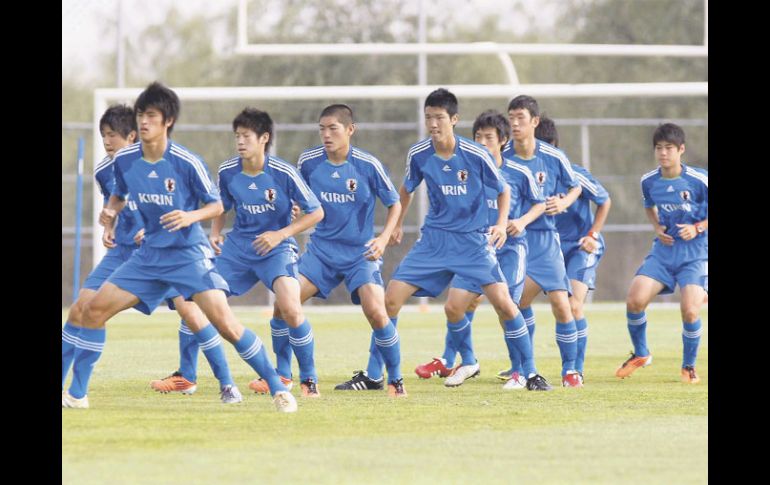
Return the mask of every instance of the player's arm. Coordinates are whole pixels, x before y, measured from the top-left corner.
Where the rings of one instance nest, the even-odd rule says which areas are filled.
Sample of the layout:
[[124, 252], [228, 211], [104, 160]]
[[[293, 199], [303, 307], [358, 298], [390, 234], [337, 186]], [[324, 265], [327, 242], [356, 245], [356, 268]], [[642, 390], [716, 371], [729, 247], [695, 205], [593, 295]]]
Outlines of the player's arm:
[[611, 200], [609, 197], [601, 204], [597, 205], [594, 222], [588, 233], [578, 241], [581, 249], [589, 253], [595, 252], [599, 246], [598, 235], [601, 231], [607, 219], [611, 205]]
[[224, 210], [220, 215], [216, 216], [212, 221], [211, 231], [209, 237], [209, 241], [216, 255], [220, 255], [222, 250], [221, 246], [224, 242], [224, 236], [222, 233], [226, 222], [227, 214]]
[[566, 195], [562, 198], [555, 196], [546, 197], [546, 207], [545, 214], [553, 216], [560, 213], [566, 211], [567, 208], [575, 202], [582, 192], [582, 188], [579, 184], [571, 188], [570, 188]]
[[515, 236], [523, 232], [528, 225], [542, 215], [546, 209], [546, 202], [541, 202], [531, 206], [531, 207], [527, 212], [517, 219], [512, 219], [508, 221], [507, 230], [507, 234], [510, 236]]
[[497, 195], [498, 214], [498, 218], [495, 225], [491, 227], [489, 232], [490, 236], [490, 243], [497, 249], [501, 248], [504, 244], [507, 237], [506, 229], [507, 223], [507, 217], [510, 207], [510, 188], [506, 183], [502, 191]]
[[277, 231], [266, 231], [258, 235], [253, 242], [252, 245], [259, 255], [265, 255], [286, 239], [302, 232], [315, 225], [323, 219], [324, 215], [324, 210], [320, 206], [311, 212], [301, 215], [288, 225]]
[[646, 206], [645, 212], [648, 219], [653, 226], [654, 231], [659, 240], [665, 245], [672, 245], [674, 241], [673, 237], [665, 233], [666, 226], [660, 225], [657, 211], [656, 207], [652, 207], [648, 208]]
[[693, 224], [676, 224], [679, 229], [678, 233], [683, 240], [688, 241], [695, 238], [699, 234], [706, 231], [708, 228], [708, 218]]
[[[413, 193], [408, 192], [405, 186], [403, 184], [399, 190], [399, 199], [400, 209], [395, 225], [389, 238], [389, 245], [397, 245], [401, 243], [403, 235], [403, 224], [409, 207], [413, 198]], [[390, 213], [388, 215], [390, 218]]]
[[369, 249], [364, 254], [367, 259], [374, 261], [379, 259], [384, 253], [384, 251], [389, 242], [400, 217], [401, 212], [401, 203], [397, 200], [389, 207], [385, 224], [383, 230], [379, 236], [367, 242], [366, 245]]
[[175, 210], [164, 214], [160, 217], [160, 222], [167, 231], [174, 232], [189, 226], [195, 223], [213, 218], [223, 213], [224, 209], [221, 200], [217, 200], [208, 203], [196, 210], [190, 211]]

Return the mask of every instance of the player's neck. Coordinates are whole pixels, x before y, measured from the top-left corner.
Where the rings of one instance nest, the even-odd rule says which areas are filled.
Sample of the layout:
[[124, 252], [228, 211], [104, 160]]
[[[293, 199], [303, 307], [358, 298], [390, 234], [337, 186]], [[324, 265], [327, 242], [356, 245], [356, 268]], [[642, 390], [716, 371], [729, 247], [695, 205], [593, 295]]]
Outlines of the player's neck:
[[670, 166], [672, 167], [665, 168], [661, 166], [661, 173], [662, 177], [667, 178], [676, 178], [680, 176], [683, 170], [681, 162]]
[[525, 159], [529, 159], [533, 157], [535, 152], [536, 145], [536, 141], [534, 137], [519, 141], [515, 139], [513, 145], [515, 154], [519, 157]]
[[330, 162], [336, 165], [341, 165], [347, 161], [347, 156], [350, 151], [350, 144], [343, 146], [333, 152], [327, 151], [327, 156]]
[[497, 167], [500, 168], [503, 164], [503, 158], [500, 151], [494, 155]]
[[260, 153], [251, 158], [242, 158], [242, 171], [247, 174], [252, 176], [257, 175], [264, 170], [265, 160], [265, 153]]
[[168, 137], [163, 136], [150, 141], [142, 141], [142, 157], [147, 161], [153, 163], [162, 159], [169, 142]]
[[433, 145], [437, 155], [444, 159], [449, 159], [454, 153], [456, 146], [456, 140], [453, 134], [445, 138], [438, 140], [432, 140]]

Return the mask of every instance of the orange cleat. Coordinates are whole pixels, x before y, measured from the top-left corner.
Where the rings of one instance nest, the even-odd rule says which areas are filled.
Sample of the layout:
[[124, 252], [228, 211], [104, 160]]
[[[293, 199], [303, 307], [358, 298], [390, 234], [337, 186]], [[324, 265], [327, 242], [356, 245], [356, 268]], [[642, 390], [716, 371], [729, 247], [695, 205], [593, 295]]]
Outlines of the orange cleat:
[[641, 357], [631, 353], [631, 356], [616, 370], [615, 375], [620, 378], [624, 378], [630, 376], [637, 368], [649, 366], [652, 362], [652, 355], [645, 356]]
[[151, 381], [150, 386], [154, 390], [162, 393], [177, 392], [184, 394], [191, 395], [197, 390], [197, 386], [195, 382], [192, 382], [183, 377], [181, 373], [177, 371], [163, 379]]
[[[261, 378], [259, 378], [251, 381], [248, 386], [251, 390], [258, 394], [269, 394], [270, 390], [267, 381]], [[283, 377], [284, 376], [279, 376], [282, 383], [286, 386], [289, 391], [292, 389], [293, 385], [292, 379], [288, 379]]]
[[683, 383], [696, 384], [700, 382], [700, 378], [697, 374], [695, 368], [691, 366], [686, 366], [681, 369], [681, 379]]

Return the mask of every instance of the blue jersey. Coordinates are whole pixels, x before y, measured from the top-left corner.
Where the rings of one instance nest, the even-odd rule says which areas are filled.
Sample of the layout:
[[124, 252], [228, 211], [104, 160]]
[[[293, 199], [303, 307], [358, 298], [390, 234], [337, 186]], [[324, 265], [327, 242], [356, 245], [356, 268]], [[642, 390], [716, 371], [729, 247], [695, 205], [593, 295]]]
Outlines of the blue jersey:
[[[133, 237], [142, 227], [141, 219], [136, 212], [137, 207], [134, 201], [129, 199], [125, 208], [118, 217], [117, 223], [115, 229], [115, 242], [120, 245], [125, 245], [136, 246]], [[104, 205], [106, 206], [115, 183], [114, 178], [114, 158], [107, 156], [94, 169], [94, 176], [104, 200]]]
[[[577, 187], [579, 183], [573, 172], [570, 161], [563, 151], [536, 138], [534, 156], [530, 159], [524, 159], [516, 155], [512, 141], [507, 142], [503, 150], [503, 156], [523, 165], [529, 168], [541, 190], [544, 197], [554, 196], [558, 194], [557, 185], [568, 188]], [[555, 216], [543, 214], [527, 227], [531, 230], [556, 230]]]
[[500, 173], [489, 151], [483, 146], [463, 137], [455, 135], [455, 151], [447, 161], [437, 155], [430, 137], [411, 146], [407, 156], [404, 186], [408, 193], [413, 192], [421, 182], [425, 179], [429, 201], [429, 210], [424, 222], [425, 227], [463, 233], [483, 231], [488, 227], [488, 207], [485, 187], [492, 189], [495, 200], [499, 194], [505, 190], [506, 182]]
[[[269, 156], [262, 172], [254, 177], [243, 172], [243, 160], [238, 156], [222, 163], [218, 171], [219, 178], [218, 184], [225, 212], [234, 209], [236, 215], [232, 230], [229, 234], [246, 243], [244, 250], [254, 250], [249, 246], [256, 236], [267, 231], [277, 231], [291, 224], [291, 209], [295, 201], [305, 213], [310, 213], [320, 208], [320, 203], [307, 185], [298, 174], [295, 168], [280, 158]], [[292, 236], [283, 243], [293, 243], [296, 247], [296, 242]]]
[[[645, 208], [657, 207], [659, 224], [666, 227], [665, 232], [677, 241], [681, 241], [676, 224], [693, 224], [708, 218], [708, 172], [704, 169], [687, 166], [683, 162], [681, 175], [671, 179], [662, 177], [660, 166], [641, 177], [641, 186]], [[695, 240], [707, 237], [707, 231], [696, 236]]]
[[330, 161], [322, 145], [303, 151], [298, 160], [298, 167], [301, 174], [319, 200], [324, 210], [324, 218], [317, 225], [311, 237], [342, 242], [349, 245], [363, 245], [374, 237], [374, 209], [377, 196], [387, 208], [399, 200], [399, 195], [389, 177], [386, 169], [379, 160], [367, 152], [352, 145], [344, 163], [337, 165]]
[[136, 143], [123, 149], [116, 154], [114, 163], [115, 183], [112, 194], [124, 199], [129, 197], [137, 204], [138, 212], [145, 228], [145, 237], [142, 247], [164, 248], [169, 247], [190, 247], [202, 244], [210, 248], [207, 238], [200, 224], [196, 223], [174, 232], [164, 229], [159, 219], [162, 215], [175, 210], [192, 211], [198, 209], [200, 201], [206, 204], [219, 201], [220, 197], [216, 186], [210, 179], [207, 168], [201, 158], [169, 139], [163, 158], [155, 163], [148, 162], [142, 156], [141, 143]]
[[[597, 205], [601, 205], [610, 197], [606, 190], [587, 169], [573, 163], [572, 168], [582, 188], [582, 192], [576, 201], [568, 207], [566, 212], [556, 215], [556, 226], [562, 241], [577, 241], [588, 233], [594, 224], [594, 214], [591, 210], [591, 200]], [[560, 183], [556, 189], [559, 197], [563, 197], [569, 189]]]

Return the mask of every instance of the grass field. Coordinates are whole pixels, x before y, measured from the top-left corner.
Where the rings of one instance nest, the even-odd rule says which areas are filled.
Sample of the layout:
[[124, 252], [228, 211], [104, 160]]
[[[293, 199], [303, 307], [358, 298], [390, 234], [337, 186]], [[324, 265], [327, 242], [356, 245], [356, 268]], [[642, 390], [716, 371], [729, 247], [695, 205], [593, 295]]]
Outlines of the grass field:
[[[419, 380], [412, 371], [416, 365], [442, 353], [445, 325], [441, 312], [403, 313], [399, 321], [403, 370], [408, 399], [391, 400], [384, 391], [342, 392], [331, 390], [367, 363], [370, 330], [361, 313], [315, 313], [308, 309], [316, 340], [315, 348], [322, 398], [299, 401], [299, 412], [288, 415], [276, 413], [269, 398], [251, 393], [246, 385], [256, 374], [225, 344], [232, 373], [245, 398], [243, 404], [225, 405], [219, 401], [218, 386], [202, 354], [199, 358], [198, 391], [192, 396], [155, 394], [147, 384], [177, 368], [177, 314], [161, 312], [149, 317], [134, 313], [121, 314], [109, 322], [107, 344], [91, 380], [88, 410], [62, 409], [62, 484], [367, 483], [707, 483], [708, 474], [708, 310], [702, 312], [704, 327], [697, 368], [702, 379], [699, 385], [680, 384], [681, 322], [678, 309], [648, 309], [648, 341], [655, 363], [621, 382], [613, 373], [631, 349], [622, 306], [588, 308], [589, 336], [584, 389], [564, 389], [559, 386], [560, 361], [549, 308], [536, 305], [535, 355], [539, 371], [555, 386], [553, 392], [505, 391], [493, 374], [508, 365], [501, 330], [488, 304], [483, 305], [474, 322], [474, 346], [481, 365], [481, 376], [453, 389], [445, 388], [441, 379]], [[270, 346], [268, 319], [260, 311], [236, 311], [238, 317]]]

